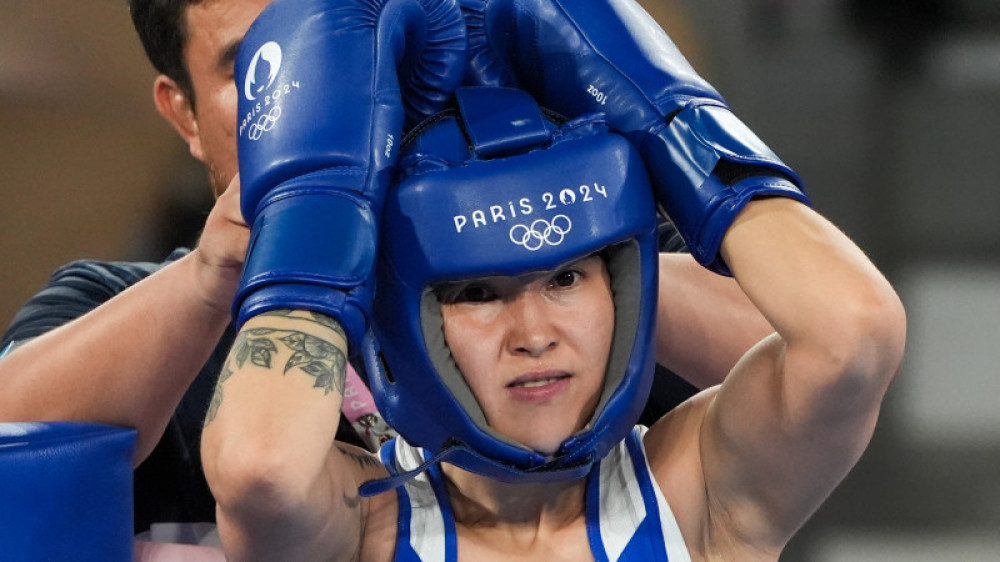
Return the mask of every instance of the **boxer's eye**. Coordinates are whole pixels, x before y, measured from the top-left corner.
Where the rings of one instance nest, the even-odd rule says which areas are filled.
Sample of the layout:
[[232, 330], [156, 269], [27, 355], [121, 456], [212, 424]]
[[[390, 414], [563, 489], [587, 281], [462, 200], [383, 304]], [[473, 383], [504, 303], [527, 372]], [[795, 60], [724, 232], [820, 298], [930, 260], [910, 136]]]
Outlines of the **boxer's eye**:
[[458, 300], [461, 302], [466, 302], [475, 303], [486, 302], [493, 299], [496, 295], [488, 287], [477, 284], [470, 284], [461, 290], [458, 296]]
[[446, 304], [467, 303], [482, 303], [490, 301], [498, 297], [496, 292], [487, 285], [480, 283], [471, 282], [469, 283], [459, 283], [447, 286], [442, 288], [439, 293], [439, 298], [441, 302]]
[[583, 272], [571, 269], [561, 271], [551, 278], [550, 285], [557, 288], [567, 288], [572, 286], [577, 283], [583, 274]]

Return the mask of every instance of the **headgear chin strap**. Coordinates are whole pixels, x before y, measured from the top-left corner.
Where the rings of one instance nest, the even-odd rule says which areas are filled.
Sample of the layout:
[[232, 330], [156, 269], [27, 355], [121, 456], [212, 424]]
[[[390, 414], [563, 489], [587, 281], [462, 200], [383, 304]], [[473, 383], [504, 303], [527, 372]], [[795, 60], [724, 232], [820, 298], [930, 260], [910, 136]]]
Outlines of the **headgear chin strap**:
[[[623, 137], [609, 132], [600, 113], [557, 125], [545, 117], [530, 96], [516, 89], [462, 88], [456, 95], [459, 109], [436, 116], [417, 128], [402, 146], [400, 180], [390, 191], [382, 224], [374, 318], [381, 353], [365, 349], [368, 379], [380, 413], [407, 441], [456, 466], [503, 482], [543, 482], [580, 478], [630, 431], [647, 399], [653, 371], [651, 347], [657, 283], [656, 212], [646, 172], [637, 151]], [[550, 270], [602, 250], [607, 255], [616, 315], [614, 333], [602, 397], [587, 427], [567, 439], [553, 456], [537, 452], [496, 433], [488, 424], [478, 402], [454, 362], [444, 338], [440, 304], [432, 288], [441, 283], [490, 276], [511, 276]], [[372, 494], [402, 484], [409, 474], [363, 486], [362, 494]]]

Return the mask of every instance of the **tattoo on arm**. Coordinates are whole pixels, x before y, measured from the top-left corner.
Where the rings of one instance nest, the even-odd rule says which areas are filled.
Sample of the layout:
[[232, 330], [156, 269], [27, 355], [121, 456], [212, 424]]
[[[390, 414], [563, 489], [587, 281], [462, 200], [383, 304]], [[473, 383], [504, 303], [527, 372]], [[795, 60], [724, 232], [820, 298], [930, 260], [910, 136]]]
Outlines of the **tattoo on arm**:
[[273, 309], [259, 313], [259, 316], [266, 316], [287, 317], [291, 317], [295, 311], [291, 309]]
[[[381, 468], [382, 464], [378, 459], [370, 455], [362, 453], [346, 448], [335, 442], [334, 445], [346, 458], [351, 460], [363, 469], [372, 468]], [[361, 505], [361, 498], [356, 490], [344, 490], [343, 501], [347, 508], [354, 509]]]
[[208, 411], [206, 415], [205, 426], [216, 418], [218, 409], [222, 402], [223, 396], [222, 385], [233, 373], [228, 360], [223, 366], [216, 384], [213, 395], [210, 402]]
[[[216, 417], [223, 398], [222, 384], [249, 361], [253, 365], [267, 369], [271, 368], [274, 354], [278, 353], [278, 344], [293, 351], [292, 355], [284, 365], [282, 375], [296, 368], [314, 378], [313, 387], [322, 389], [325, 395], [335, 391], [342, 396], [345, 385], [347, 360], [342, 350], [330, 342], [308, 333], [295, 330], [270, 328], [250, 328], [242, 331], [238, 334], [228, 357], [221, 371], [206, 417], [206, 425]], [[344, 334], [334, 321], [324, 316], [330, 324], [318, 321], [315, 315], [308, 319], [329, 327], [336, 327], [339, 333]], [[286, 311], [272, 311], [261, 316], [287, 316]]]
[[372, 456], [356, 452], [337, 445], [338, 450], [340, 450], [343, 455], [354, 461], [363, 468], [376, 467], [381, 467], [382, 465], [377, 459]]
[[310, 311], [310, 313], [312, 320], [338, 333], [346, 342], [347, 338], [346, 332], [340, 324], [332, 318], [324, 314]]
[[[334, 331], [343, 337], [346, 342], [347, 338], [346, 333], [341, 325], [333, 318], [325, 314], [313, 311], [308, 311], [309, 316], [308, 320], [310, 320], [326, 327]], [[275, 309], [260, 314], [260, 316], [272, 316], [289, 317], [293, 315], [295, 311], [288, 309]]]

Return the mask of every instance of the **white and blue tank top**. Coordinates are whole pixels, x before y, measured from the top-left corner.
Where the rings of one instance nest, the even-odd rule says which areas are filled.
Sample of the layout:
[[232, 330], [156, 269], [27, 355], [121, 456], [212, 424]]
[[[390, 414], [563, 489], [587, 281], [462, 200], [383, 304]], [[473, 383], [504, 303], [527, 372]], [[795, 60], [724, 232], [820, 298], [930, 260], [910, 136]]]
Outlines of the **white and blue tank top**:
[[[647, 428], [637, 425], [623, 441], [594, 466], [586, 478], [585, 513], [587, 533], [592, 553], [598, 562], [691, 562], [678, 525], [668, 504], [652, 475], [647, 462], [642, 440]], [[396, 562], [457, 562], [457, 537], [454, 519], [446, 493], [440, 465], [436, 464], [398, 489], [399, 518], [395, 556]], [[392, 474], [416, 468], [429, 457], [421, 448], [412, 447], [399, 437], [384, 444], [379, 455]]]

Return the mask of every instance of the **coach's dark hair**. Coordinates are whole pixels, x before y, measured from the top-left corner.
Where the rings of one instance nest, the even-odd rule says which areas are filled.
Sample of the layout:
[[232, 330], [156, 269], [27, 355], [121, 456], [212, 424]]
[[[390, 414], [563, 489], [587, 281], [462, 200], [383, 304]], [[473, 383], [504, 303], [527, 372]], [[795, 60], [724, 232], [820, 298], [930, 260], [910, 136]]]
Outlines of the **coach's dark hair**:
[[185, 14], [188, 7], [202, 2], [204, 0], [128, 0], [129, 9], [133, 23], [148, 58], [158, 72], [167, 76], [175, 81], [188, 98], [193, 107], [195, 102], [193, 88], [189, 71], [184, 58], [184, 51], [188, 38]]

